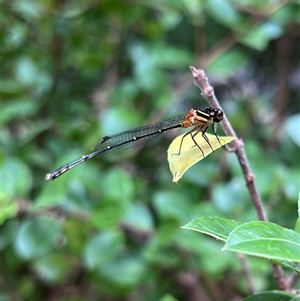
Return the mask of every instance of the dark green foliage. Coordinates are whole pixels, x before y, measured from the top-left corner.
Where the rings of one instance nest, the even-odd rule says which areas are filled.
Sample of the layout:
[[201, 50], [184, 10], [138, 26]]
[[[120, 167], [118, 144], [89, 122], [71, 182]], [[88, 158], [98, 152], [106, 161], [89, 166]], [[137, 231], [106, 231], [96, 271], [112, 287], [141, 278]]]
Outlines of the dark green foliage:
[[[108, 159], [93, 159], [75, 168], [53, 182], [45, 182], [45, 174], [89, 152], [103, 136], [186, 113], [191, 107], [204, 109], [207, 105], [193, 81], [189, 65], [204, 69], [227, 116], [244, 144], [269, 220], [286, 228], [294, 228], [297, 218], [300, 161], [299, 154], [299, 95], [299, 6], [298, 2], [213, 0], [185, 1], [51, 1], [14, 0], [1, 3], [1, 137], [1, 300], [62, 300], [66, 301], [99, 300], [237, 300], [251, 295], [250, 287], [235, 253], [221, 250], [223, 243], [202, 234], [180, 228], [198, 217], [219, 216], [243, 223], [258, 220], [235, 155], [220, 149], [190, 169], [177, 185], [173, 183], [167, 162], [167, 149], [173, 135], [167, 135], [157, 144], [129, 157]], [[259, 291], [280, 289], [275, 286], [271, 264], [258, 258], [249, 258], [249, 265], [255, 288]]]

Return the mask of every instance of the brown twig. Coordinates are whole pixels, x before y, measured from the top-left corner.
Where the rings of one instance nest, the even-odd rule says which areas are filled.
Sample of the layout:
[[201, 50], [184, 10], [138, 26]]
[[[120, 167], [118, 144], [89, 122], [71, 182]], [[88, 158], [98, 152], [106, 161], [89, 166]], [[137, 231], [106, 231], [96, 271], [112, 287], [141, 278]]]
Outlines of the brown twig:
[[254, 294], [255, 292], [255, 288], [253, 278], [251, 274], [249, 265], [245, 255], [243, 254], [238, 254], [238, 257], [241, 263], [242, 269], [248, 284], [249, 290], [251, 294]]
[[289, 288], [290, 288], [294, 287], [296, 283], [300, 277], [298, 274], [299, 273], [294, 272], [290, 277], [288, 280], [288, 284]]
[[[224, 119], [221, 123], [226, 135], [235, 137], [235, 140], [231, 143], [233, 144], [233, 148], [238, 158], [238, 160], [242, 169], [248, 190], [255, 208], [257, 212], [258, 218], [263, 221], [267, 220], [266, 214], [263, 207], [254, 179], [254, 175], [251, 171], [244, 149], [242, 140], [238, 138], [227, 118], [224, 115]], [[203, 96], [207, 101], [211, 107], [217, 108], [221, 108], [221, 107], [214, 93], [214, 89], [209, 83], [204, 71], [200, 69], [199, 70], [193, 67], [190, 67], [194, 78], [194, 82], [197, 87], [199, 87]]]
[[[242, 170], [249, 193], [253, 204], [256, 210], [258, 217], [261, 221], [267, 221], [267, 217], [259, 194], [256, 185], [254, 176], [252, 172], [247, 158], [244, 149], [242, 140], [238, 138], [234, 130], [224, 114], [224, 118], [221, 123], [225, 133], [227, 135], [235, 137], [235, 139], [232, 143], [234, 151], [237, 157]], [[194, 82], [196, 86], [200, 88], [202, 96], [206, 99], [210, 106], [216, 108], [221, 108], [221, 107], [214, 93], [214, 89], [209, 83], [208, 79], [205, 74], [203, 70], [190, 67], [192, 73], [194, 78]], [[282, 289], [286, 288], [285, 280], [281, 266], [273, 265], [274, 276], [277, 282], [277, 286]]]
[[188, 296], [188, 300], [193, 301], [209, 301], [211, 300], [203, 288], [198, 278], [198, 274], [194, 272], [188, 272], [184, 273], [179, 273], [176, 278], [176, 284], [183, 290], [184, 294], [184, 295]]
[[284, 276], [283, 277], [283, 272], [281, 267], [275, 264], [272, 265], [273, 269], [274, 277], [276, 281], [277, 287], [281, 290], [285, 290], [289, 289], [288, 283], [287, 282]]
[[277, 65], [276, 84], [277, 90], [275, 96], [274, 105], [276, 116], [273, 121], [274, 132], [276, 133], [280, 132], [280, 128], [282, 128], [282, 124], [286, 114], [286, 111], [288, 107], [289, 93], [289, 87], [288, 80], [290, 72], [292, 65], [292, 55], [294, 47], [294, 40], [289, 36], [284, 36], [276, 42], [277, 50], [277, 55], [276, 59]]

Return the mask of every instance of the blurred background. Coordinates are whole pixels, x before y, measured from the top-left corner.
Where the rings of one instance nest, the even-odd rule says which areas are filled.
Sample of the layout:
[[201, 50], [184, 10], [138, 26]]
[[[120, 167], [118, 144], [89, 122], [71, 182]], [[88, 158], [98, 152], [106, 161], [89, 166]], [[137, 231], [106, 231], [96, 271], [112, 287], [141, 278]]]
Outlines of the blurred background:
[[[97, 300], [189, 300], [193, 301], [238, 300], [250, 294], [249, 285], [235, 253], [221, 252], [223, 243], [198, 233], [179, 228], [193, 219], [202, 216], [217, 216], [246, 222], [257, 219], [236, 156], [220, 149], [191, 168], [178, 184], [174, 184], [167, 163], [167, 148], [173, 138], [181, 132], [168, 133], [156, 144], [124, 158], [96, 158], [86, 162], [53, 181], [45, 181], [45, 174], [89, 152], [102, 137], [185, 113], [192, 108], [204, 109], [207, 105], [193, 81], [189, 65], [205, 70], [225, 113], [244, 144], [269, 220], [292, 229], [297, 217], [300, 161], [299, 150], [300, 38], [299, 1], [214, 0], [172, 1], [60, 0], [13, 0], [1, 2], [1, 230], [1, 300], [62, 300], [66, 301]], [[255, 288], [259, 291], [275, 288], [272, 270], [267, 262], [249, 257], [249, 265]], [[223, 134], [220, 126], [217, 133]]]

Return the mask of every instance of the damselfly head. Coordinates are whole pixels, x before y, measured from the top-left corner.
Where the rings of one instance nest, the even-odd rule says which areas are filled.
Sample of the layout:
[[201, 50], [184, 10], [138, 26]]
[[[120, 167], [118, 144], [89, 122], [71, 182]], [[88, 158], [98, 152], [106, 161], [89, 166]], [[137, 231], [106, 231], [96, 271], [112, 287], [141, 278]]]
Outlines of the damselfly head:
[[223, 111], [219, 109], [214, 109], [210, 107], [207, 107], [205, 110], [206, 113], [212, 118], [213, 122], [217, 122], [218, 124], [222, 119], [223, 121], [224, 116]]

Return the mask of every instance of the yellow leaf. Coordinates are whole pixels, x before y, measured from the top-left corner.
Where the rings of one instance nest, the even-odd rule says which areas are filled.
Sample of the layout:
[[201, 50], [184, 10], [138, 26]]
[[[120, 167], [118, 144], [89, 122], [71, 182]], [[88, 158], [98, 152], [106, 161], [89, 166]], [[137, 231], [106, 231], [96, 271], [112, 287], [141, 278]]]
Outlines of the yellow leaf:
[[[191, 134], [188, 134], [184, 137], [185, 134], [179, 136], [174, 139], [170, 145], [168, 149], [168, 159], [170, 170], [172, 174], [173, 178], [173, 182], [177, 183], [181, 178], [186, 171], [192, 166], [201, 160], [220, 147], [225, 145], [234, 140], [234, 137], [228, 136], [218, 136], [220, 143], [219, 142], [215, 135], [210, 134], [206, 134], [210, 144], [213, 149], [213, 151], [207, 142], [203, 137], [200, 131], [194, 138], [198, 145], [198, 147], [192, 139]], [[199, 148], [199, 147], [203, 150], [203, 154]], [[182, 141], [181, 149], [179, 148]]]

